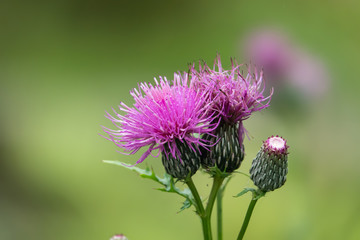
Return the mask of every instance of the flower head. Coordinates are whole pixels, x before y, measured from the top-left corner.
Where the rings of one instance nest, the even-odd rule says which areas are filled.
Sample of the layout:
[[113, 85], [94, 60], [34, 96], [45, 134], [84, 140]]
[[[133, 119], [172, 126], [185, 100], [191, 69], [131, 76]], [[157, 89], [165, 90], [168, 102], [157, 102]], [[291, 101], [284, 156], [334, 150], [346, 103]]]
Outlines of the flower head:
[[288, 146], [286, 144], [286, 140], [281, 137], [280, 138], [277, 134], [276, 136], [272, 136], [267, 139], [264, 143], [263, 145], [264, 149], [269, 155], [273, 154], [279, 156], [283, 155], [287, 155]]
[[212, 69], [205, 64], [202, 67], [201, 63], [198, 72], [193, 66], [191, 70], [194, 80], [194, 87], [195, 87], [203, 91], [210, 91], [208, 100], [211, 108], [210, 114], [218, 113], [222, 123], [233, 125], [240, 122], [239, 133], [240, 142], [241, 144], [244, 133], [244, 129], [242, 126], [242, 121], [250, 117], [253, 112], [259, 111], [269, 106], [272, 93], [266, 98], [263, 94], [265, 87], [262, 71], [258, 72], [256, 67], [247, 66], [247, 75], [242, 75], [241, 68], [245, 65], [240, 65], [232, 61], [232, 66], [230, 70], [224, 70], [222, 66], [220, 56], [218, 55], [215, 61], [213, 69]]
[[244, 65], [239, 65], [233, 62], [231, 70], [224, 70], [222, 67], [220, 56], [218, 55], [215, 61], [213, 69], [212, 69], [205, 64], [202, 68], [201, 64], [199, 72], [192, 68], [192, 73], [195, 78], [194, 83], [196, 87], [202, 90], [210, 89], [211, 91], [209, 100], [213, 111], [219, 112], [223, 120], [228, 123], [233, 124], [246, 119], [254, 112], [265, 108], [269, 106], [269, 101], [271, 96], [265, 97], [263, 95], [264, 88], [263, 79], [263, 72], [258, 73], [256, 67], [247, 66], [247, 75], [244, 77], [241, 72], [241, 67]]
[[277, 136], [271, 136], [264, 142], [260, 150], [255, 158], [252, 163], [252, 166], [250, 170], [251, 178], [256, 186], [262, 191], [265, 192], [272, 191], [280, 187], [284, 184], [286, 180], [286, 176], [288, 172], [288, 147], [285, 139], [281, 137]]
[[212, 167], [217, 167], [220, 171], [230, 173], [239, 168], [244, 157], [244, 147], [243, 142], [245, 131], [243, 125], [243, 121], [250, 117], [253, 112], [259, 111], [269, 106], [271, 95], [267, 97], [262, 96], [266, 85], [263, 82], [263, 72], [258, 73], [256, 67], [247, 66], [247, 74], [243, 76], [242, 69], [246, 65], [240, 65], [232, 61], [232, 66], [230, 70], [223, 69], [220, 57], [218, 54], [212, 69], [205, 64], [199, 66], [199, 70], [195, 70], [194, 64], [191, 69], [191, 73], [193, 78], [193, 87], [200, 90], [209, 92], [208, 102], [209, 106], [209, 114], [213, 116], [216, 115], [217, 119], [220, 123], [213, 133], [213, 135], [205, 135], [205, 139], [215, 144], [209, 150], [202, 155], [202, 166], [212, 174]]
[[201, 139], [201, 135], [205, 133], [211, 133], [217, 125], [213, 120], [214, 116], [208, 113], [208, 104], [206, 100], [208, 97], [208, 93], [203, 91], [197, 90], [188, 86], [188, 74], [174, 74], [174, 79], [171, 84], [166, 78], [160, 77], [160, 81], [155, 80], [155, 85], [148, 83], [140, 83], [139, 88], [129, 92], [135, 101], [132, 108], [121, 102], [119, 108], [124, 114], [120, 114], [113, 109], [115, 117], [108, 113], [105, 115], [114, 125], [118, 129], [114, 130], [104, 127], [102, 128], [108, 135], [107, 139], [112, 141], [119, 147], [133, 154], [143, 147], [149, 147], [136, 163], [140, 163], [155, 150], [159, 150], [158, 156], [161, 153], [181, 160], [181, 153], [179, 149], [179, 144], [185, 144], [194, 151], [199, 151], [199, 146], [208, 147], [208, 141]]

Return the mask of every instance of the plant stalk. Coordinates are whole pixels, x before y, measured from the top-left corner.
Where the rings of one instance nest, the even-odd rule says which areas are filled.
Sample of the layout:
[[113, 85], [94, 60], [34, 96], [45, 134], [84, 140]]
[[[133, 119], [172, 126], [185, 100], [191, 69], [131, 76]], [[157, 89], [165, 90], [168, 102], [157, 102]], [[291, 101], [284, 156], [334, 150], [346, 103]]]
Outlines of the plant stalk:
[[204, 239], [205, 240], [212, 240], [211, 224], [210, 219], [206, 214], [205, 210], [202, 203], [201, 199], [197, 190], [192, 179], [190, 177], [186, 182], [194, 198], [195, 203], [194, 205], [201, 220]]
[[209, 217], [210, 220], [211, 218], [212, 211], [217, 194], [221, 186], [223, 181], [225, 178], [221, 176], [215, 175], [214, 178], [213, 185], [210, 194], [208, 202], [206, 208], [205, 212], [207, 217]]
[[218, 240], [222, 240], [223, 239], [222, 228], [222, 203], [224, 188], [221, 187], [218, 192], [217, 195], [217, 200], [216, 198], [217, 204], [217, 238]]
[[242, 240], [246, 231], [250, 219], [254, 208], [258, 199], [258, 198], [255, 197], [255, 193], [249, 205], [245, 218], [240, 231], [238, 236], [237, 240]]

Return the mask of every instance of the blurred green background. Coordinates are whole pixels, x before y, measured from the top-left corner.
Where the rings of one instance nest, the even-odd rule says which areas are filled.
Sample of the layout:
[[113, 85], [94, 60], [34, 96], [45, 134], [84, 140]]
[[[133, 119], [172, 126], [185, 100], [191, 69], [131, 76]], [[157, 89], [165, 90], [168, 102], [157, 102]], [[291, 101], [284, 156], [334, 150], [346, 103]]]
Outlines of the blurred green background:
[[[258, 203], [246, 235], [246, 239], [360, 239], [360, 193], [358, 144], [360, 129], [359, 87], [360, 41], [360, 2], [351, 0], [333, 1], [136, 1], [94, 0], [34, 1], [2, 0], [0, 10], [0, 80], [0, 120], [0, 240], [37, 239], [71, 240], [76, 239], [109, 239], [114, 233], [124, 233], [131, 239], [202, 239], [200, 224], [192, 209], [177, 214], [181, 201], [180, 197], [155, 191], [156, 183], [142, 179], [134, 173], [118, 167], [102, 163], [103, 158], [134, 163], [139, 156], [124, 156], [116, 152], [114, 144], [100, 137], [101, 125], [112, 127], [110, 122], [102, 115], [121, 101], [132, 104], [128, 91], [140, 81], [149, 81], [160, 75], [171, 78], [174, 71], [186, 71], [188, 63], [202, 59], [210, 63], [220, 52], [224, 65], [230, 66], [229, 57], [236, 57], [239, 62], [246, 61], [243, 54], [242, 41], [248, 32], [258, 27], [271, 25], [280, 27], [314, 54], [324, 60], [331, 76], [330, 89], [326, 95], [313, 102], [308, 102], [303, 111], [291, 106], [278, 112], [275, 105], [245, 121], [245, 126], [253, 138], [245, 141], [246, 157], [240, 170], [247, 172], [263, 140], [274, 133], [286, 137], [290, 147], [288, 181], [283, 188], [269, 194]], [[246, 187], [252, 186], [252, 182], [240, 174], [230, 182], [224, 202], [225, 239], [234, 239], [238, 232], [251, 195], [238, 199], [231, 197]], [[210, 178], [199, 172], [194, 178], [204, 198], [210, 190]], [[151, 165], [162, 174], [160, 159], [150, 158], [140, 166]]]

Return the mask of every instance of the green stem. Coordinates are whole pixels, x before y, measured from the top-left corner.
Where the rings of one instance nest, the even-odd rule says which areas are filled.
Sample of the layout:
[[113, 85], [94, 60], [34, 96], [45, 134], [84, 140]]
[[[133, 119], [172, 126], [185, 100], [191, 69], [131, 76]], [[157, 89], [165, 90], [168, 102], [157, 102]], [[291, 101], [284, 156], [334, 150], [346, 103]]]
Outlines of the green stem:
[[218, 192], [221, 187], [224, 177], [220, 177], [222, 176], [215, 175], [214, 178], [212, 187], [208, 201], [205, 211], [205, 215], [209, 222], [211, 223], [211, 216], [215, 200]]
[[205, 212], [207, 217], [210, 219], [211, 219], [211, 215], [214, 203], [218, 192], [221, 186], [224, 179], [224, 177], [216, 175], [215, 174], [212, 188], [209, 198]]
[[201, 199], [195, 186], [191, 178], [189, 178], [186, 182], [194, 198], [195, 206], [198, 214], [201, 219], [204, 237], [204, 240], [212, 240], [211, 221], [211, 217], [212, 211], [216, 197], [220, 188], [221, 188], [222, 183], [225, 178], [221, 176], [215, 175], [212, 187], [206, 208], [205, 210], [204, 208]]
[[244, 221], [241, 229], [238, 236], [237, 240], [242, 240], [243, 238], [250, 220], [253, 210], [258, 199], [258, 198], [255, 197], [255, 193], [249, 205]]
[[186, 182], [194, 198], [195, 203], [194, 205], [200, 218], [201, 219], [203, 232], [204, 240], [212, 240], [212, 236], [211, 227], [210, 218], [207, 217], [201, 199], [197, 190], [192, 179], [190, 177]]
[[192, 179], [193, 178], [189, 178], [186, 182], [186, 183], [191, 191], [193, 196], [196, 203], [197, 209], [200, 215], [204, 213], [205, 212], [200, 196]]
[[220, 188], [217, 194], [217, 227], [217, 234], [218, 240], [222, 240], [223, 239], [222, 232], [222, 205], [223, 193], [224, 189], [222, 188]]

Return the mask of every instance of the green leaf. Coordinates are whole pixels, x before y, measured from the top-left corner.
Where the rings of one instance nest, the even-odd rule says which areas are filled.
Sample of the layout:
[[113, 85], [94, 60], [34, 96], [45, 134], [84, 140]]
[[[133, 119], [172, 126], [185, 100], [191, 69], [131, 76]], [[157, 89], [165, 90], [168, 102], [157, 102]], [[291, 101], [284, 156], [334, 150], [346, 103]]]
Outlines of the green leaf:
[[244, 188], [244, 190], [243, 190], [235, 196], [233, 197], [239, 197], [245, 194], [250, 191], [251, 192], [256, 193], [256, 189], [252, 188]]
[[266, 192], [261, 191], [260, 189], [248, 188], [244, 188], [244, 190], [239, 193], [235, 196], [233, 197], [239, 197], [247, 193], [248, 192], [252, 192], [252, 199], [255, 200], [260, 199], [260, 198], [265, 196]]
[[230, 177], [231, 173], [224, 172], [220, 170], [217, 166], [213, 166], [215, 167], [211, 167], [207, 169], [202, 169], [205, 173], [209, 173], [210, 175], [214, 177], [214, 176], [218, 176], [224, 178]]
[[146, 169], [142, 169], [137, 167], [132, 166], [128, 166], [121, 162], [117, 161], [107, 160], [103, 160], [103, 162], [110, 164], [116, 165], [136, 172], [143, 178], [150, 179], [162, 185], [164, 187], [158, 188], [156, 189], [163, 192], [175, 193], [185, 198], [187, 198], [186, 199], [183, 205], [180, 210], [181, 211], [182, 211], [190, 207], [194, 203], [193, 196], [190, 190], [191, 189], [186, 188], [182, 190], [175, 186], [175, 182], [173, 178], [173, 177], [168, 174], [165, 173], [163, 178], [157, 176], [152, 168], [147, 167]]
[[182, 207], [181, 207], [179, 212], [178, 213], [182, 212], [182, 211], [191, 207], [192, 206], [192, 202], [187, 198], [183, 203]]
[[107, 160], [103, 160], [104, 163], [106, 163], [121, 166], [121, 167], [129, 169], [138, 173], [141, 177], [146, 178], [152, 179], [153, 180], [159, 182], [160, 180], [155, 174], [153, 170], [147, 167], [146, 169], [142, 169], [137, 167], [125, 165], [124, 163], [117, 161]]

